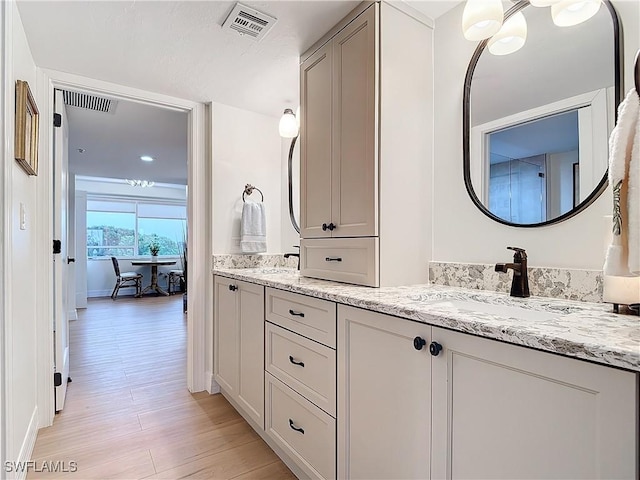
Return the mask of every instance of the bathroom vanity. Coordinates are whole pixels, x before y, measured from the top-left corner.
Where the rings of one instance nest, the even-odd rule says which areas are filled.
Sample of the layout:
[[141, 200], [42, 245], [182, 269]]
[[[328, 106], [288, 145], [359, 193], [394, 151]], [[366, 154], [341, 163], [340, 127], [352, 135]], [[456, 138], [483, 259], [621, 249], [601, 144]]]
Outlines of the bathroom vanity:
[[540, 298], [516, 299], [498, 293], [429, 285], [375, 289], [301, 277], [294, 269], [214, 269], [215, 378], [226, 397], [300, 478], [638, 478], [638, 387], [640, 367], [640, 324], [637, 318], [610, 314], [606, 305]]

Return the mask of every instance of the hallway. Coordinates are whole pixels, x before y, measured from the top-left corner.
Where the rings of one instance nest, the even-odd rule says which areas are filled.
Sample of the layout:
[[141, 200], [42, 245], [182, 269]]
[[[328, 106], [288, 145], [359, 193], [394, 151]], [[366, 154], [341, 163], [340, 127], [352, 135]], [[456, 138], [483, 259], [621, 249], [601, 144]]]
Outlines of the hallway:
[[[159, 478], [170, 479], [188, 477], [214, 479], [295, 478], [278, 458], [221, 395], [209, 395], [206, 391], [191, 395], [186, 388], [186, 316], [182, 314], [182, 295], [167, 297], [121, 297], [115, 302], [108, 298], [91, 300], [88, 309], [79, 311], [79, 320], [70, 323], [71, 377], [64, 410], [56, 416], [53, 426], [39, 431], [32, 460], [36, 462], [27, 478], [137, 479], [142, 478]], [[49, 472], [59, 461], [57, 470], [73, 470], [77, 465], [77, 472]]]

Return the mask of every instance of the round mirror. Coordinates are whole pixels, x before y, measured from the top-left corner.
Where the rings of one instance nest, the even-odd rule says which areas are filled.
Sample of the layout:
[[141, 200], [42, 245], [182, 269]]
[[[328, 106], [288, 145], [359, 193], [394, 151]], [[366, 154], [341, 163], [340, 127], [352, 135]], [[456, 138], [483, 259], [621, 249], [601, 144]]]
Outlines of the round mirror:
[[553, 22], [550, 9], [531, 6], [527, 0], [522, 0], [507, 12], [505, 20], [519, 12], [524, 15], [527, 31], [526, 40], [521, 49], [509, 54], [492, 54], [487, 47], [488, 40], [481, 42], [470, 61], [465, 80], [463, 110], [464, 181], [471, 198], [484, 214], [503, 224], [526, 227], [547, 225], [567, 219], [588, 207], [607, 186], [608, 137], [615, 124], [616, 109], [621, 100], [620, 32], [617, 14], [609, 1], [605, 0], [596, 15], [581, 24], [569, 27], [558, 27]]

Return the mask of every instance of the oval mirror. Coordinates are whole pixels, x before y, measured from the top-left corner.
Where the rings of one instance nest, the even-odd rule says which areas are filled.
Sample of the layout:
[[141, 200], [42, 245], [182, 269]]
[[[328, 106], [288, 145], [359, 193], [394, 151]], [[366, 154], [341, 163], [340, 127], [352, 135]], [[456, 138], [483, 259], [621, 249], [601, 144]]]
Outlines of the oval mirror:
[[464, 178], [466, 187], [473, 201], [484, 214], [503, 224], [526, 227], [547, 225], [567, 219], [588, 207], [607, 186], [608, 138], [615, 123], [616, 109], [621, 99], [620, 32], [617, 14], [609, 1], [605, 0], [596, 15], [583, 23], [570, 27], [558, 27], [552, 21], [550, 8], [532, 7], [527, 0], [521, 0], [506, 13], [505, 20], [520, 11], [526, 19], [528, 34], [523, 48], [507, 55], [495, 55], [489, 52], [486, 40], [480, 43], [470, 62], [465, 79], [463, 109]]

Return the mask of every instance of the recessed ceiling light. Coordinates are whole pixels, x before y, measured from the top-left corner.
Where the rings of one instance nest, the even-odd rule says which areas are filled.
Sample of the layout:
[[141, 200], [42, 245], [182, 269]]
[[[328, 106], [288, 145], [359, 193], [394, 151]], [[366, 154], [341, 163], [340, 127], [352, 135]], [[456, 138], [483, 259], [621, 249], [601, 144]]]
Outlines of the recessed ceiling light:
[[86, 150], [82, 148], [78, 148], [77, 151], [81, 154], [85, 153]]
[[141, 160], [147, 162], [151, 162], [155, 159], [153, 157], [146, 155], [144, 155], [140, 157]]

